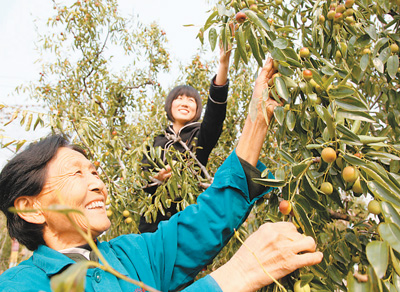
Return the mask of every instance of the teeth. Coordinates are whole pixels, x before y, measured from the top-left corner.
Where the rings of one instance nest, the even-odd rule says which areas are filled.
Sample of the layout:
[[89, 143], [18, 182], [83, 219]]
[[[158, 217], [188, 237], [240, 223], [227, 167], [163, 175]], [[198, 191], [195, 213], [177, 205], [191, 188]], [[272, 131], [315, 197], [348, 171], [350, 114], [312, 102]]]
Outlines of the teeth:
[[104, 202], [102, 201], [95, 201], [86, 206], [86, 209], [88, 209], [103, 208], [104, 206]]

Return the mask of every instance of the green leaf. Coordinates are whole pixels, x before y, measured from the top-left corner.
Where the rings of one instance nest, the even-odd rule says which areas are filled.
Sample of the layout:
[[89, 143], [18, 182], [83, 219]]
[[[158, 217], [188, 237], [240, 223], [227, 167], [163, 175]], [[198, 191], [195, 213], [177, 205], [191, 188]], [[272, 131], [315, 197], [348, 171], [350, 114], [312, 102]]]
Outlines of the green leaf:
[[365, 28], [365, 30], [371, 38], [371, 39], [376, 40], [377, 40], [377, 35], [376, 26], [373, 24]]
[[375, 122], [373, 118], [368, 114], [364, 112], [349, 111], [345, 111], [341, 109], [338, 109], [338, 113], [343, 116], [343, 117], [348, 119], [357, 120], [373, 123]]
[[384, 49], [380, 52], [378, 57], [382, 62], [384, 64], [387, 62], [391, 54], [391, 50], [390, 47], [388, 47]]
[[296, 203], [294, 205], [294, 210], [295, 216], [300, 225], [302, 229], [305, 234], [314, 238], [315, 239], [316, 237], [315, 233], [312, 227], [312, 225], [305, 211], [301, 205]]
[[[286, 57], [285, 56], [279, 48], [274, 48], [271, 52], [271, 54], [272, 58], [278, 61], [286, 61]], [[288, 62], [290, 61], [288, 60], [287, 60]]]
[[349, 139], [353, 141], [358, 142], [360, 141], [359, 137], [350, 130], [344, 126], [340, 124], [337, 124], [336, 127], [336, 129]]
[[255, 58], [257, 62], [260, 67], [263, 67], [263, 63], [260, 54], [258, 43], [255, 32], [253, 27], [251, 27], [250, 34], [248, 39], [253, 55]]
[[302, 180], [302, 185], [304, 189], [304, 192], [302, 192], [302, 196], [304, 196], [313, 208], [321, 211], [325, 211], [326, 207], [322, 204], [320, 202], [320, 196], [319, 196], [316, 188], [313, 184], [311, 179], [306, 174], [305, 179]]
[[[396, 274], [397, 272], [397, 275], [400, 274], [400, 262], [398, 258], [396, 256], [394, 251], [392, 250], [394, 249], [390, 249], [390, 256], [393, 267], [396, 273], [393, 274]], [[400, 291], [398, 290], [394, 290], [395, 292]], [[396, 285], [395, 280], [393, 280], [393, 281]]]
[[296, 177], [301, 174], [305, 172], [304, 171], [309, 167], [309, 164], [305, 163], [302, 163], [298, 164], [292, 167], [292, 172], [295, 177]]
[[334, 75], [335, 71], [331, 68], [328, 66], [324, 66], [321, 68], [321, 72], [325, 74], [326, 75]]
[[373, 61], [373, 63], [378, 72], [383, 74], [384, 72], [384, 65], [381, 59], [377, 58], [374, 58]]
[[286, 185], [286, 181], [282, 180], [273, 179], [261, 178], [253, 178], [253, 181], [257, 183], [265, 186], [274, 187], [282, 187]]
[[400, 215], [396, 209], [389, 203], [385, 201], [382, 201], [381, 204], [382, 213], [385, 219], [385, 222], [390, 222], [395, 224], [398, 226], [400, 226]]
[[280, 150], [279, 148], [278, 153], [281, 157], [281, 158], [290, 163], [293, 164], [295, 163], [295, 161], [290, 154], [285, 151], [281, 149]]
[[341, 108], [345, 110], [354, 111], [361, 111], [365, 112], [369, 111], [368, 107], [363, 102], [358, 99], [354, 97], [349, 97], [351, 96], [343, 98], [337, 99], [335, 100], [336, 104]]
[[289, 58], [294, 60], [295, 61], [299, 61], [299, 57], [297, 53], [293, 48], [289, 47], [287, 47], [287, 48], [283, 50], [283, 53]]
[[[400, 200], [399, 196], [395, 194], [388, 188], [384, 186], [384, 185], [377, 181], [371, 181], [367, 183], [369, 190], [373, 193], [374, 197], [381, 199], [380, 200], [389, 202], [395, 205], [396, 207], [400, 207]], [[364, 168], [362, 169], [368, 174], [370, 173], [370, 169]]]
[[328, 95], [333, 98], [341, 98], [351, 96], [355, 94], [355, 90], [351, 87], [343, 85], [339, 85], [338, 87], [330, 89], [328, 92]]
[[387, 62], [387, 68], [389, 76], [393, 79], [395, 78], [399, 67], [399, 59], [398, 55], [394, 55], [390, 56]]
[[288, 41], [286, 39], [280, 38], [278, 38], [273, 41], [274, 48], [275, 47], [276, 47], [283, 50], [284, 49], [286, 49], [288, 45]]
[[367, 68], [369, 64], [369, 54], [366, 54], [362, 56], [360, 62], [360, 67], [362, 71], [365, 71]]
[[244, 12], [250, 21], [251, 22], [263, 30], [264, 28], [264, 27], [262, 23], [257, 15], [254, 11], [250, 10], [245, 10]]
[[392, 281], [397, 289], [397, 291], [400, 291], [400, 278], [399, 273], [400, 275], [399, 271], [398, 274], [393, 273], [393, 278], [392, 280], [394, 281]]
[[379, 137], [363, 135], [358, 135], [359, 138], [361, 143], [368, 145], [368, 144], [382, 142], [386, 141], [389, 138], [385, 137]]
[[289, 131], [293, 131], [294, 128], [296, 123], [296, 117], [294, 113], [295, 112], [289, 111], [287, 113], [286, 120], [286, 124], [289, 130]]
[[[289, 58], [287, 58], [283, 60], [280, 61], [285, 61], [292, 66], [299, 68], [301, 68], [304, 66], [301, 63], [293, 59], [288, 57]], [[274, 54], [272, 57], [274, 58]], [[279, 55], [278, 57], [280, 57]]]
[[397, 156], [389, 153], [384, 152], [370, 151], [365, 153], [365, 156], [376, 158], [380, 158], [394, 160], [400, 160], [400, 157]]
[[286, 101], [287, 101], [289, 97], [289, 93], [286, 86], [285, 81], [280, 77], [276, 77], [275, 76], [274, 81], [278, 95]]
[[206, 21], [205, 25], [204, 26], [204, 30], [207, 30], [215, 21], [212, 20], [216, 17], [215, 16], [219, 15], [218, 14], [218, 11], [214, 11], [208, 18]]
[[398, 252], [400, 252], [400, 228], [396, 225], [392, 223], [380, 223], [378, 227], [378, 231], [380, 235], [392, 248]]
[[344, 154], [343, 157], [343, 159], [347, 162], [352, 165], [359, 166], [365, 166], [366, 164], [367, 163], [363, 160], [353, 155], [349, 154]]
[[274, 111], [274, 115], [276, 120], [280, 126], [282, 126], [284, 121], [285, 114], [284, 109], [282, 106], [278, 106], [276, 107], [275, 107]]
[[212, 52], [213, 51], [214, 51], [217, 42], [218, 36], [217, 32], [215, 28], [211, 28], [209, 32], [209, 40]]
[[241, 57], [245, 63], [246, 65], [248, 62], [246, 48], [245, 44], [246, 45], [244, 33], [241, 25], [238, 29], [236, 33], [235, 32], [235, 36], [237, 43], [237, 47], [239, 51]]
[[322, 109], [324, 113], [324, 119], [328, 129], [329, 134], [332, 140], [335, 136], [335, 127], [333, 119], [331, 113], [329, 113], [328, 109], [324, 107], [322, 107]]
[[388, 246], [386, 242], [374, 241], [367, 243], [366, 249], [366, 253], [368, 260], [371, 264], [375, 271], [378, 277], [381, 278], [384, 276], [387, 269], [389, 256], [389, 250]]
[[50, 281], [52, 291], [57, 292], [73, 291], [74, 292], [84, 292], [85, 288], [85, 284], [87, 269], [94, 263], [89, 261], [81, 261], [74, 264], [70, 265], [65, 271], [52, 277]]

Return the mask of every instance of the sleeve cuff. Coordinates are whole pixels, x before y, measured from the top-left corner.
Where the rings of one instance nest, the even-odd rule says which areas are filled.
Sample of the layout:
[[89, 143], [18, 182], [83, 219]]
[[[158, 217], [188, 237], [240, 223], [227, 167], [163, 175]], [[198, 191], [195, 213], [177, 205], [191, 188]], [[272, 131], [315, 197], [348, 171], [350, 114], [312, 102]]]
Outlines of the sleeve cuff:
[[225, 103], [227, 99], [229, 86], [229, 78], [227, 81], [224, 85], [215, 85], [216, 74], [212, 79], [209, 91], [209, 95], [213, 98], [212, 99], [218, 103]]
[[246, 179], [248, 185], [249, 191], [249, 196], [250, 200], [252, 200], [257, 197], [261, 194], [265, 192], [267, 189], [267, 187], [257, 183], [253, 181], [253, 178], [261, 178], [261, 171], [246, 161], [239, 157], [238, 157], [241, 164], [245, 173]]
[[189, 292], [207, 291], [212, 292], [223, 292], [215, 280], [209, 275], [206, 276], [198, 280], [188, 287], [180, 291]]

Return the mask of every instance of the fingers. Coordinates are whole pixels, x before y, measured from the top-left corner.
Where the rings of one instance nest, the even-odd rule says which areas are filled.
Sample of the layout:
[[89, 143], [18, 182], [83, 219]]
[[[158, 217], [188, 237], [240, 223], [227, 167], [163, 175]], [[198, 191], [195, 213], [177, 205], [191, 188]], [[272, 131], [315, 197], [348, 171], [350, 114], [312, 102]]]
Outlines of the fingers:
[[322, 261], [323, 257], [323, 253], [318, 251], [317, 252], [313, 252], [301, 254], [296, 256], [296, 260], [297, 268], [300, 268], [306, 266], [310, 266], [318, 264]]

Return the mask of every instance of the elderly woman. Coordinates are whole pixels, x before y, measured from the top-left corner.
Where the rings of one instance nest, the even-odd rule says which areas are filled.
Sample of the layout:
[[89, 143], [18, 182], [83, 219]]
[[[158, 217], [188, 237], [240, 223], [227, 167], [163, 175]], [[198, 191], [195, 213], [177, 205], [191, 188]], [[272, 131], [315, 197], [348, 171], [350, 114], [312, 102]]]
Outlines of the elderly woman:
[[[48, 207], [55, 204], [63, 204], [82, 211], [85, 216], [73, 215], [73, 221], [84, 231], [90, 230], [94, 239], [111, 226], [106, 214], [105, 203], [107, 192], [94, 167], [79, 148], [70, 145], [61, 136], [52, 136], [32, 145], [14, 158], [5, 166], [0, 175], [0, 198], [1, 210], [6, 214], [9, 233], [34, 252], [31, 258], [8, 270], [0, 276], [0, 291], [51, 291], [50, 284], [51, 277], [63, 271], [79, 257], [90, 259], [89, 252], [85, 247], [86, 241], [63, 214], [48, 211]], [[216, 173], [214, 182], [198, 199], [198, 203], [173, 216], [170, 220], [161, 222], [157, 231], [153, 233], [122, 235], [108, 242], [96, 240], [97, 247], [110, 265], [122, 274], [162, 291], [174, 291], [191, 281], [202, 268], [207, 263], [219, 252], [246, 218], [256, 200], [268, 191], [252, 183], [251, 178], [258, 175], [266, 167], [257, 161], [267, 130], [259, 101], [257, 118], [247, 118], [238, 146]], [[246, 240], [246, 245], [251, 248], [271, 277], [278, 279], [300, 267], [320, 263], [323, 254], [315, 251], [315, 241], [297, 232], [293, 224], [283, 223], [267, 223]], [[263, 270], [255, 258], [247, 249], [242, 247], [229, 262], [209, 275], [186, 287], [184, 291], [254, 291], [274, 281]], [[144, 291], [142, 289], [98, 268], [87, 270], [85, 291]], [[262, 92], [273, 72], [271, 60], [266, 63], [257, 79], [253, 96], [255, 102], [262, 100]], [[268, 99], [267, 106], [270, 119], [276, 102]], [[11, 206], [18, 209], [17, 215], [8, 211]], [[36, 212], [23, 212], [34, 208]]]

